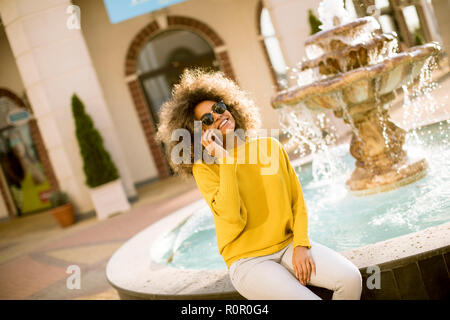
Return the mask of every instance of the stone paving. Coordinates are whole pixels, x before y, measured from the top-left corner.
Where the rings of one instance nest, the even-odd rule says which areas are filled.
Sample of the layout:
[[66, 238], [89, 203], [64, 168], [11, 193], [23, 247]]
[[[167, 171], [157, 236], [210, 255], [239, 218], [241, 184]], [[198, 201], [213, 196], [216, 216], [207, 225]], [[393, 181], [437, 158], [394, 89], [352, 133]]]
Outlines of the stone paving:
[[[140, 231], [174, 211], [201, 198], [193, 179], [184, 181], [176, 177], [172, 177], [166, 180], [146, 185], [138, 189], [139, 200], [133, 204], [129, 212], [114, 216], [106, 220], [99, 221], [94, 217], [84, 219], [65, 229], [59, 227], [49, 211], [0, 223], [0, 299], [119, 299], [116, 291], [108, 284], [105, 274], [105, 267], [111, 255], [126, 241]], [[449, 72], [444, 72], [440, 77], [439, 87], [433, 95], [441, 106], [434, 114], [429, 115], [423, 114], [424, 121], [435, 119], [450, 119], [450, 105], [447, 100], [450, 89], [450, 81]], [[67, 278], [71, 275], [65, 272], [70, 265], [79, 265], [81, 272], [81, 289], [68, 289], [66, 285]], [[397, 107], [391, 111], [392, 118], [400, 123], [402, 119], [402, 109]]]
[[[197, 190], [193, 179], [185, 182], [178, 178], [172, 178], [139, 188], [138, 192], [140, 200], [132, 205], [132, 210], [99, 222], [95, 217], [82, 220], [66, 229], [61, 229], [49, 212], [41, 213], [0, 224], [0, 299], [119, 299], [116, 291], [108, 284], [105, 274], [105, 267], [110, 257], [124, 242], [143, 229], [174, 211], [201, 198], [201, 193]], [[70, 265], [79, 265], [81, 272], [81, 289], [68, 289], [66, 285], [67, 278], [71, 275], [65, 272]]]

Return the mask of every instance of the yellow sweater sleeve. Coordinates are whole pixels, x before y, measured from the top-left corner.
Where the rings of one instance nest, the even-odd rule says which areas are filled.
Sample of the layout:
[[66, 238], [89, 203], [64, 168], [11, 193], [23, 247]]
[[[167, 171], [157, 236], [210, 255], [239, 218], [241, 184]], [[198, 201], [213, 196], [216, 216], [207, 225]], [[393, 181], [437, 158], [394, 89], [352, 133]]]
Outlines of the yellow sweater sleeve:
[[192, 169], [195, 180], [199, 189], [210, 208], [213, 214], [216, 228], [216, 233], [219, 251], [221, 254], [224, 247], [238, 236], [245, 227], [247, 220], [246, 210], [241, 210], [241, 202], [236, 173], [237, 163], [223, 163], [219, 164], [219, 176], [210, 166], [200, 163], [194, 165]]
[[304, 199], [300, 183], [294, 169], [291, 164], [288, 156], [284, 148], [280, 142], [279, 146], [286, 165], [291, 186], [292, 198], [292, 210], [294, 222], [293, 232], [294, 234], [293, 245], [294, 249], [297, 246], [303, 246], [309, 248], [311, 247], [308, 235], [308, 223], [307, 210]]

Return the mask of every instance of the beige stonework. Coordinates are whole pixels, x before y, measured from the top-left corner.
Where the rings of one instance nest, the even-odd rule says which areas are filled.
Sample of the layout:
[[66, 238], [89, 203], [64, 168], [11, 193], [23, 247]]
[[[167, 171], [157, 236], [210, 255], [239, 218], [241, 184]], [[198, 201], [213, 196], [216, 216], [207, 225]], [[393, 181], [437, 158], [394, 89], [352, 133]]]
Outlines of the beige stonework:
[[68, 0], [37, 1], [25, 0], [1, 0], [0, 5], [0, 12], [7, 36], [39, 128], [61, 189], [67, 192], [76, 204], [78, 211], [83, 213], [94, 209], [85, 182], [82, 162], [75, 134], [74, 122], [71, 110], [71, 97], [74, 92], [82, 99], [97, 128], [103, 136], [105, 147], [110, 153], [118, 169], [129, 197], [136, 196], [136, 191], [123, 152], [116, 135], [116, 129], [107, 106], [82, 33], [79, 29], [68, 29], [67, 24], [68, 15], [65, 10], [73, 4]]

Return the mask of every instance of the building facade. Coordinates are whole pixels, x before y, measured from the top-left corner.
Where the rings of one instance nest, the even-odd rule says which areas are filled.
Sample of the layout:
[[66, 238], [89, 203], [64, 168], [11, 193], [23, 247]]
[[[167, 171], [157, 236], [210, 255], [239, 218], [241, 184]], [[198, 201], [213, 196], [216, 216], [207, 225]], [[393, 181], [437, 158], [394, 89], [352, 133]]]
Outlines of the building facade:
[[[27, 110], [32, 116], [26, 125], [16, 126], [0, 120], [0, 151], [3, 155], [0, 173], [0, 220], [48, 208], [48, 193], [56, 189], [66, 191], [75, 204], [78, 214], [86, 214], [93, 211], [93, 205], [86, 185], [70, 107], [70, 98], [74, 92], [81, 98], [104, 140], [105, 145], [118, 168], [124, 189], [130, 201], [137, 198], [136, 187], [172, 176], [162, 145], [155, 141], [159, 107], [170, 95], [171, 88], [184, 68], [192, 66], [206, 66], [223, 72], [251, 94], [261, 110], [263, 129], [279, 129], [278, 115], [269, 104], [271, 99], [282, 86], [279, 81], [290, 81], [283, 72], [283, 67], [294, 67], [304, 56], [303, 43], [310, 34], [308, 10], [317, 11], [320, 0], [188, 0], [117, 23], [110, 22], [104, 0], [0, 0], [0, 119], [17, 109]], [[407, 46], [412, 46], [415, 35], [405, 23], [405, 14], [412, 14], [402, 8], [413, 6], [419, 18], [419, 35], [425, 41], [436, 40], [448, 44], [448, 24], [433, 13], [449, 5], [445, 0], [419, 0], [413, 1], [387, 0], [383, 1], [344, 1], [356, 14], [362, 15], [376, 4], [380, 7], [379, 14], [394, 17], [393, 30], [402, 34]], [[80, 28], [72, 27], [74, 15], [79, 18]]]

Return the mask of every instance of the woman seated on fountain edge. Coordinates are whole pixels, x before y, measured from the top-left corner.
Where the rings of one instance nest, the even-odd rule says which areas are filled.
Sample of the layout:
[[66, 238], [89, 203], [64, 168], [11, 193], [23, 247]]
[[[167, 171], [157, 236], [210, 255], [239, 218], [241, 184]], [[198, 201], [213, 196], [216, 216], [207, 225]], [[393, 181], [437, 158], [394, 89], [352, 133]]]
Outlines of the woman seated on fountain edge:
[[[233, 143], [226, 143], [227, 133], [240, 129], [246, 132], [259, 129], [261, 122], [259, 110], [245, 92], [220, 72], [209, 72], [199, 69], [186, 69], [181, 77], [180, 83], [174, 86], [171, 99], [162, 105], [157, 139], [165, 143], [167, 155], [172, 155], [172, 150], [179, 142], [171, 141], [172, 131], [183, 128], [190, 132], [190, 163], [175, 163], [172, 158], [169, 162], [175, 173], [183, 177], [193, 176], [200, 191], [210, 208], [214, 219], [218, 249], [228, 268], [232, 285], [246, 299], [285, 299], [292, 300], [321, 299], [305, 285], [323, 287], [333, 291], [332, 299], [360, 299], [362, 284], [361, 275], [357, 267], [342, 255], [327, 247], [309, 239], [307, 212], [299, 180], [282, 145], [277, 139], [269, 137], [243, 138], [232, 134]], [[268, 150], [276, 150], [269, 155], [272, 161], [278, 161], [278, 170], [271, 174], [260, 174], [268, 166], [259, 159], [252, 165], [228, 161], [231, 157], [236, 160], [237, 151], [243, 148], [249, 149], [252, 144], [265, 142]], [[194, 121], [202, 121], [201, 155], [205, 148], [214, 161], [194, 160]], [[222, 143], [213, 139], [212, 130], [219, 130], [223, 138]]]

